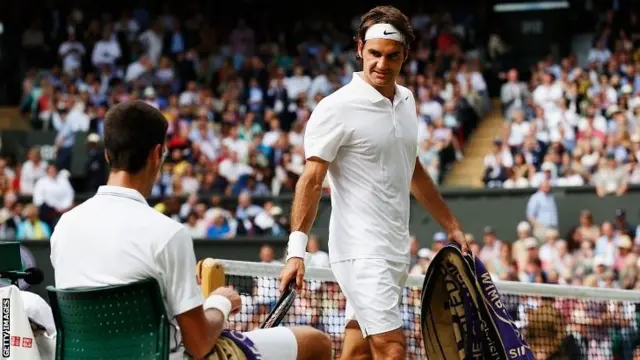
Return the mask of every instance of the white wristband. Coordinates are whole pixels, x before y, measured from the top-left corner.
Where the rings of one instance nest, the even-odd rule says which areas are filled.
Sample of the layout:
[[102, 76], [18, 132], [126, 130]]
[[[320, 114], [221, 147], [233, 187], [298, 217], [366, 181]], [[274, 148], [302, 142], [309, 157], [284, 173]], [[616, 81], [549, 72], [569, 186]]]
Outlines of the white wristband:
[[308, 236], [304, 233], [300, 231], [293, 231], [289, 236], [287, 255], [287, 261], [291, 258], [295, 257], [304, 259], [305, 257], [307, 244], [308, 240]]
[[222, 312], [226, 321], [232, 309], [232, 304], [230, 300], [226, 297], [221, 295], [214, 294], [209, 296], [205, 301], [203, 306], [204, 310], [212, 309], [216, 309]]

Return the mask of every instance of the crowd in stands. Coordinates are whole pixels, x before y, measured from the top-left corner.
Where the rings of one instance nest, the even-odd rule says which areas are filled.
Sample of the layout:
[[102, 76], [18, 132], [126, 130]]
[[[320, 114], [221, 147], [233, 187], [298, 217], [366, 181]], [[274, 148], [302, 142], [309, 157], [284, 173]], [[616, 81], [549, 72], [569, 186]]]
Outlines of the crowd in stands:
[[640, 147], [640, 51], [638, 45], [640, 34], [635, 13], [625, 14], [610, 11], [601, 15], [591, 50], [586, 54], [570, 55], [555, 63], [551, 57], [541, 60], [530, 68], [529, 79], [526, 83], [515, 68], [506, 72], [500, 95], [505, 119], [505, 130], [503, 136], [495, 138], [493, 151], [485, 156], [484, 182], [487, 187], [518, 188], [538, 187], [543, 179], [550, 179], [552, 186], [572, 186], [593, 185], [599, 196], [624, 194], [629, 184], [640, 184], [640, 169], [637, 165]]
[[[279, 208], [268, 201], [264, 206], [251, 205], [251, 197], [291, 194], [304, 166], [303, 136], [306, 122], [319, 101], [350, 81], [359, 67], [351, 38], [359, 21], [341, 30], [326, 22], [319, 28], [296, 29], [296, 33], [304, 34], [301, 42], [292, 44], [279, 34], [261, 34], [241, 17], [227, 37], [200, 13], [181, 18], [166, 12], [157, 17], [145, 9], [88, 17], [81, 8], [73, 8], [62, 20], [63, 34], [56, 40], [48, 35], [51, 22], [36, 17], [25, 28], [22, 37], [24, 60], [29, 69], [23, 81], [21, 111], [34, 130], [56, 132], [54, 143], [30, 150], [27, 162], [14, 164], [9, 157], [0, 159], [0, 195], [33, 195], [36, 207], [47, 206], [41, 218], [51, 228], [60, 214], [73, 205], [63, 201], [36, 201], [35, 187], [46, 177], [48, 187], [59, 186], [61, 198], [74, 193], [92, 193], [104, 182], [107, 165], [100, 149], [106, 112], [115, 103], [140, 98], [160, 109], [169, 122], [167, 141], [169, 155], [153, 189], [152, 197], [164, 199], [156, 208], [187, 224], [195, 237], [225, 238], [245, 234], [281, 234], [287, 230]], [[414, 91], [420, 122], [420, 161], [435, 180], [440, 181], [452, 163], [463, 156], [461, 149], [466, 136], [488, 109], [488, 91], [468, 22], [455, 22], [449, 13], [431, 15], [417, 14], [412, 19], [417, 37], [398, 82]], [[85, 165], [83, 181], [77, 182], [72, 165], [76, 156], [82, 157]], [[237, 197], [239, 205], [234, 210], [219, 207], [220, 195]], [[87, 154], [74, 151], [78, 142], [86, 143]], [[21, 215], [20, 208], [8, 209], [13, 214]], [[190, 199], [185, 203], [176, 203], [178, 197]], [[46, 150], [48, 156], [37, 156]], [[38, 231], [44, 238], [47, 231]]]

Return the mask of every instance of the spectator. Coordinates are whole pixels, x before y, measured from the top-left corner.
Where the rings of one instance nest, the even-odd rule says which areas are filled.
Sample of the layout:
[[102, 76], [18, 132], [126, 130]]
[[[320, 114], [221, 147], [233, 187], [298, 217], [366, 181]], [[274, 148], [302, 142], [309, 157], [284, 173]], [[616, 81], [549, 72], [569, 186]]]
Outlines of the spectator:
[[206, 237], [210, 239], [225, 239], [232, 238], [233, 234], [229, 225], [221, 211], [215, 211], [211, 216], [212, 222], [207, 228], [206, 233]]
[[517, 69], [510, 69], [507, 74], [507, 82], [502, 85], [500, 95], [503, 109], [506, 118], [510, 118], [515, 111], [523, 109], [526, 103], [526, 99], [529, 95], [528, 90], [525, 83], [519, 81], [519, 75]]
[[16, 237], [19, 240], [47, 240], [51, 235], [51, 231], [49, 226], [38, 218], [38, 209], [34, 205], [30, 204], [24, 208], [24, 218], [26, 219], [19, 224]]
[[494, 147], [493, 153], [486, 155], [484, 159], [485, 173], [483, 181], [487, 187], [501, 187], [504, 181], [507, 180], [507, 169], [513, 165], [513, 159], [511, 153], [507, 147], [503, 147], [502, 139], [496, 138], [493, 143]]
[[559, 239], [559, 234], [557, 230], [553, 229], [550, 229], [546, 231], [545, 242], [540, 248], [539, 253], [539, 257], [541, 261], [543, 269], [547, 272], [556, 271], [560, 271], [562, 263], [560, 257], [557, 247], [557, 243]]
[[433, 253], [437, 253], [441, 248], [445, 246], [447, 241], [447, 237], [446, 233], [442, 232], [438, 232], [434, 234], [432, 248]]
[[75, 31], [70, 31], [68, 34], [68, 39], [59, 45], [58, 54], [61, 59], [62, 59], [63, 71], [67, 74], [71, 75], [80, 70], [83, 62], [83, 58], [86, 53], [86, 50], [83, 44], [77, 40]]
[[596, 241], [595, 246], [595, 253], [596, 257], [601, 257], [604, 264], [610, 267], [614, 265], [617, 252], [619, 237], [615, 234], [614, 229], [612, 223], [608, 222], [604, 222], [601, 227], [602, 231], [602, 236]]
[[10, 240], [16, 238], [18, 227], [22, 220], [21, 215], [22, 211], [21, 204], [18, 203], [18, 199], [15, 193], [11, 192], [4, 195], [3, 200], [3, 206], [0, 210], [0, 240]]
[[501, 248], [503, 244], [497, 237], [493, 228], [489, 227], [485, 227], [484, 232], [484, 245], [481, 250], [479, 254], [480, 260], [484, 263], [490, 263], [494, 259], [498, 258], [501, 252]]
[[512, 247], [512, 258], [516, 261], [518, 269], [522, 269], [526, 264], [527, 255], [527, 251], [525, 243], [532, 235], [532, 228], [529, 222], [523, 221], [518, 224], [516, 229], [517, 233], [517, 239], [513, 242]]
[[271, 202], [267, 200], [264, 204], [262, 211], [258, 212], [253, 221], [255, 232], [256, 235], [279, 236], [285, 235], [285, 230], [280, 226], [282, 225], [275, 220], [282, 215], [282, 209]]
[[417, 256], [418, 260], [416, 264], [410, 269], [410, 275], [425, 275], [428, 269], [428, 267], [433, 257], [432, 251], [426, 248], [421, 248], [418, 252]]
[[490, 259], [489, 261], [485, 263], [487, 266], [487, 270], [491, 273], [492, 277], [502, 280], [508, 280], [508, 277], [511, 265], [513, 261], [511, 251], [511, 245], [502, 243], [499, 248], [499, 255], [495, 258]]
[[275, 260], [274, 250], [271, 246], [267, 245], [263, 245], [260, 249], [259, 254], [260, 262], [265, 263], [277, 264], [281, 262]]
[[206, 224], [200, 220], [198, 214], [194, 212], [188, 213], [187, 219], [185, 223], [185, 227], [186, 227], [190, 235], [194, 239], [204, 239], [208, 234], [208, 230]]
[[620, 208], [615, 210], [615, 217], [614, 224], [617, 235], [628, 235], [632, 238], [634, 238], [636, 229], [631, 225], [627, 219], [626, 210]]
[[524, 269], [520, 272], [519, 277], [520, 281], [524, 282], [533, 283], [547, 283], [547, 275], [542, 269], [541, 263], [539, 258], [535, 255], [537, 251], [537, 242], [534, 241], [536, 240], [531, 238], [526, 245], [531, 254]]
[[599, 197], [603, 197], [610, 194], [614, 194], [618, 196], [621, 196], [625, 194], [628, 188], [628, 175], [625, 169], [617, 164], [614, 154], [611, 153], [606, 156], [606, 165], [604, 166], [594, 174], [593, 183], [596, 188], [596, 192]]
[[86, 179], [85, 191], [91, 193], [96, 192], [100, 186], [106, 184], [108, 170], [103, 148], [99, 144], [100, 136], [94, 133], [90, 133], [87, 138], [87, 161], [85, 166], [86, 174]]
[[330, 263], [328, 254], [320, 249], [320, 245], [317, 236], [311, 235], [308, 240], [307, 247], [307, 256], [305, 260], [305, 266], [314, 267], [323, 267], [330, 268]]
[[526, 214], [529, 221], [533, 226], [533, 233], [535, 237], [541, 240], [545, 237], [547, 230], [552, 229], [557, 229], [558, 225], [558, 211], [554, 196], [551, 192], [551, 188], [549, 180], [543, 180], [538, 191], [531, 196], [527, 204]]
[[28, 159], [22, 166], [20, 174], [20, 195], [32, 195], [35, 185], [38, 180], [46, 175], [47, 162], [42, 160], [40, 154], [40, 148], [36, 147], [32, 147], [27, 154]]
[[69, 181], [69, 173], [65, 170], [58, 172], [55, 165], [49, 164], [47, 167], [47, 172], [46, 176], [39, 179], [35, 185], [33, 195], [33, 202], [35, 206], [39, 208], [39, 216], [50, 228], [54, 227], [61, 214], [68, 210], [72, 207], [75, 193]]
[[600, 230], [598, 226], [594, 224], [594, 220], [591, 211], [585, 209], [581, 211], [579, 220], [580, 224], [576, 230], [580, 235], [581, 241], [590, 241], [595, 242], [600, 236]]
[[117, 60], [121, 57], [122, 53], [120, 46], [113, 36], [109, 31], [105, 30], [102, 35], [102, 39], [97, 42], [93, 48], [91, 59], [93, 65], [96, 69], [100, 69], [104, 67], [114, 67]]

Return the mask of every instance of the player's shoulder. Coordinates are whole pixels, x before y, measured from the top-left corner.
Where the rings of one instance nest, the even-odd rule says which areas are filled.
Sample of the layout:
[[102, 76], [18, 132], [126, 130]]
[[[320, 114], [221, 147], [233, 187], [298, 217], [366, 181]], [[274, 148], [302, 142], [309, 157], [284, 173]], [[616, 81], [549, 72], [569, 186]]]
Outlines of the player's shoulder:
[[322, 98], [313, 111], [315, 112], [320, 111], [329, 111], [337, 109], [335, 108], [340, 108], [349, 103], [349, 100], [353, 98], [350, 88], [349, 83], [348, 85], [343, 86], [332, 93]]
[[56, 229], [70, 227], [75, 227], [79, 224], [95, 224], [96, 216], [101, 218], [96, 222], [103, 226], [105, 218], [111, 217], [113, 222], [117, 222], [125, 227], [144, 229], [144, 231], [154, 242], [165, 243], [172, 239], [179, 231], [188, 236], [188, 232], [184, 225], [149, 206], [143, 203], [133, 202], [127, 205], [126, 211], [117, 211], [122, 209], [111, 209], [116, 211], [104, 211], [103, 205], [95, 196], [64, 213], [57, 224]]
[[362, 96], [357, 93], [351, 83], [350, 83], [343, 86], [320, 100], [317, 105], [313, 110], [312, 117], [319, 118], [337, 117], [337, 115], [343, 115], [351, 109], [360, 101], [364, 101]]
[[149, 224], [153, 226], [153, 232], [157, 234], [158, 239], [163, 239], [167, 242], [177, 237], [191, 241], [191, 238], [187, 229], [183, 224], [156, 210], [148, 206], [148, 211], [144, 214]]

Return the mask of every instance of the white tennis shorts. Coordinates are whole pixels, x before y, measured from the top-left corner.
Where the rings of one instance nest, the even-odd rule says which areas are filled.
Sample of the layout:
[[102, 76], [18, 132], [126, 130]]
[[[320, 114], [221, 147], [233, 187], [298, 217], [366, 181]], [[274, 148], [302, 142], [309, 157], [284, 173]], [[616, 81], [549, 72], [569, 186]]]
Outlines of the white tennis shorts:
[[352, 320], [357, 321], [364, 337], [379, 334], [398, 329], [402, 327], [402, 320], [399, 306], [402, 299], [402, 291], [408, 277], [409, 264], [390, 261], [383, 259], [355, 259], [330, 264], [338, 283], [346, 298], [345, 324]]
[[254, 343], [256, 348], [260, 354], [262, 360], [296, 360], [298, 351], [296, 338], [292, 331], [288, 328], [280, 326], [279, 327], [264, 329], [258, 329], [243, 333], [246, 336]]

